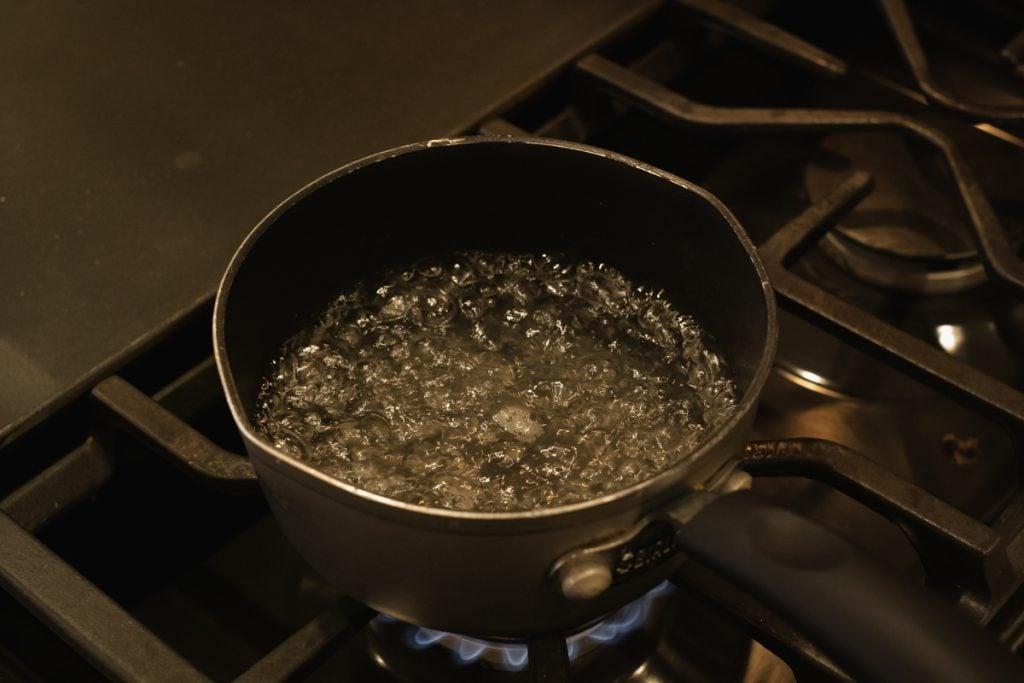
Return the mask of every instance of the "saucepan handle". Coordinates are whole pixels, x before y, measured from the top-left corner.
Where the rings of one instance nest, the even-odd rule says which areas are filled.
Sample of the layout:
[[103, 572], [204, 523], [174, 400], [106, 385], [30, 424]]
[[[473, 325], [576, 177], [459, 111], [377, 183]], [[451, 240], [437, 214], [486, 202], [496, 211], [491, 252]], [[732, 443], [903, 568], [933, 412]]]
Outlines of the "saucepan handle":
[[813, 521], [778, 506], [746, 490], [721, 496], [690, 516], [683, 507], [678, 514], [668, 513], [676, 529], [677, 545], [690, 556], [713, 569], [772, 608], [835, 659], [857, 681], [947, 681], [965, 683], [1024, 682], [1024, 665], [976, 626], [931, 595], [873, 562], [841, 537]]

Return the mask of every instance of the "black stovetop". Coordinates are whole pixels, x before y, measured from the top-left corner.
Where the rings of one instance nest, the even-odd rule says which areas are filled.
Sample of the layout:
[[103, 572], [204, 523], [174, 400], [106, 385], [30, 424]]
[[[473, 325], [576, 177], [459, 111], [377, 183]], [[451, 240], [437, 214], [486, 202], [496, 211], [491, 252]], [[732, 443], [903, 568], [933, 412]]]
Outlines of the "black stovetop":
[[[658, 87], [716, 107], [858, 109], [897, 112], [942, 133], [968, 163], [1011, 246], [1024, 238], [1024, 124], [982, 121], [926, 100], [874, 4], [683, 0], [669, 3], [420, 3], [391, 7], [302, 6], [280, 16], [207, 7], [75, 10], [54, 4], [8, 10], [0, 69], [19, 95], [6, 112], [15, 142], [0, 183], [0, 270], [6, 277], [0, 364], [7, 371], [0, 409], [0, 680], [88, 680], [106, 675], [175, 680], [203, 675], [216, 680], [530, 680], [530, 671], [502, 672], [479, 661], [465, 665], [439, 643], [419, 650], [395, 629], [318, 578], [284, 540], [252, 482], [211, 482], [203, 461], [181, 464], [173, 437], [199, 438], [211, 462], [241, 452], [210, 358], [210, 292], [236, 242], [277, 201], [318, 174], [382, 146], [460, 132], [528, 133], [579, 140], [635, 156], [709, 188], [739, 217], [767, 259], [783, 310], [778, 361], [763, 397], [756, 438], [827, 438], [857, 451], [835, 463], [748, 460], [757, 490], [823, 521], [901, 573], [929, 585], [1016, 650], [1024, 641], [1020, 437], [1024, 414], [1024, 298], [1011, 282], [988, 281], [963, 291], [923, 295], [865, 283], [834, 251], [842, 245], [869, 249], [872, 264], [937, 268], [947, 251], [974, 251], [973, 229], [947, 160], [919, 137], [897, 130], [719, 125], [683, 120]], [[810, 680], [836, 680], [842, 675], [824, 655], [763, 607], [691, 562], [641, 627], [576, 662], [574, 680]], [[967, 103], [1021, 103], [1020, 67], [999, 53], [1024, 26], [1024, 10], [1010, 1], [965, 1], [945, 4], [909, 3], [936, 80]], [[648, 100], [614, 80], [609, 63], [643, 75]], [[808, 42], [766, 31], [758, 15]], [[787, 248], [817, 230], [808, 250]], [[918, 534], [917, 548], [890, 519]], [[972, 252], [963, 272], [982, 267]], [[720, 11], [742, 5], [755, 14]]]
[[390, 146], [464, 132], [488, 114], [501, 109], [582, 52], [648, 14], [657, 1], [610, 0], [554, 3], [531, 0], [519, 2], [452, 3], [431, 1], [405, 3], [307, 2], [292, 6], [256, 5], [243, 8], [196, 2], [135, 6], [123, 3], [75, 7], [56, 1], [7, 6], [0, 21], [0, 80], [4, 85], [4, 148], [0, 156], [0, 289], [3, 293], [0, 363], [6, 377], [0, 392], [0, 444], [77, 396], [208, 299], [237, 243], [259, 219], [296, 188], [349, 161]]

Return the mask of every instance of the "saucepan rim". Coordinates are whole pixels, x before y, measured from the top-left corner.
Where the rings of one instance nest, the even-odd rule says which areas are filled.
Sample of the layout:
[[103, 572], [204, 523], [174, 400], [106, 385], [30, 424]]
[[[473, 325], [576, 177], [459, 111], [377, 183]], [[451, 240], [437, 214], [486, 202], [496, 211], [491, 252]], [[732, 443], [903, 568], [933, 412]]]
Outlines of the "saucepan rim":
[[[383, 513], [399, 511], [425, 522], [469, 524], [559, 519], [566, 522], [591, 510], [635, 499], [647, 489], [666, 490], [680, 486], [693, 466], [714, 450], [738, 428], [756, 404], [773, 362], [777, 341], [777, 316], [774, 296], [767, 272], [752, 242], [737, 220], [721, 201], [701, 187], [660, 169], [623, 155], [588, 145], [544, 138], [491, 136], [479, 136], [436, 139], [400, 146], [364, 157], [325, 174], [298, 190], [271, 210], [249, 233], [232, 256], [218, 287], [213, 314], [214, 355], [230, 411], [242, 435], [260, 448], [297, 481], [355, 496], [363, 507]], [[243, 408], [228, 358], [225, 334], [226, 309], [235, 278], [250, 251], [264, 233], [272, 227], [283, 214], [308, 195], [331, 182], [365, 167], [396, 157], [432, 148], [475, 144], [537, 145], [597, 156], [625, 165], [638, 172], [647, 173], [698, 196], [712, 206], [743, 247], [760, 280], [766, 311], [765, 343], [756, 370], [733, 415], [715, 430], [695, 452], [678, 464], [646, 480], [603, 496], [571, 504], [525, 511], [499, 512], [459, 511], [407, 503], [369, 492], [335, 478], [293, 458], [272, 445], [255, 430]]]

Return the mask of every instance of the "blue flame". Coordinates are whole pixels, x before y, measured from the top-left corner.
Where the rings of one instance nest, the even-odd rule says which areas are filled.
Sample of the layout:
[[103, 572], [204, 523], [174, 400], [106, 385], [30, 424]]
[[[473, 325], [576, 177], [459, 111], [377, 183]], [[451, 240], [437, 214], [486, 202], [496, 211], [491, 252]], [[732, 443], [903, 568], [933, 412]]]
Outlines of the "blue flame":
[[[485, 658], [493, 662], [499, 659], [503, 669], [521, 672], [528, 664], [528, 652], [525, 644], [487, 641], [421, 627], [411, 627], [409, 643], [417, 649], [425, 649], [442, 642], [449, 647], [456, 662], [463, 665], [468, 665]], [[673, 587], [670, 582], [664, 581], [639, 599], [623, 607], [607, 619], [567, 639], [567, 647], [570, 660], [574, 660], [585, 651], [596, 644], [612, 644], [618, 642], [644, 625], [657, 598], [671, 591]], [[379, 616], [385, 620], [394, 621], [391, 617]]]
[[458, 643], [455, 651], [462, 662], [467, 663], [472, 663], [481, 657], [487, 645], [483, 642], [467, 638], [462, 638]]
[[419, 628], [414, 631], [412, 638], [413, 644], [420, 648], [425, 648], [438, 642], [446, 636], [446, 632], [423, 628]]
[[528, 663], [528, 653], [526, 645], [517, 644], [505, 646], [501, 649], [503, 662], [510, 670], [517, 671], [524, 669]]

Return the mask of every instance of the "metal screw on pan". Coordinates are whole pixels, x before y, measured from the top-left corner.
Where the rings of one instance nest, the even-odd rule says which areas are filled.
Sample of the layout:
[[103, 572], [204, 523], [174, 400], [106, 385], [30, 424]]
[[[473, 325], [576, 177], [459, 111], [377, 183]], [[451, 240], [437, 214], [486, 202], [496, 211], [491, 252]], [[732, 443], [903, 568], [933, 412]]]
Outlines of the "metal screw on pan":
[[752, 476], [748, 473], [741, 470], [737, 470], [730, 475], [727, 481], [723, 484], [722, 493], [731, 493], [743, 490], [748, 490], [752, 488], [753, 480]]
[[612, 573], [610, 565], [603, 556], [593, 558], [583, 558], [576, 562], [563, 566], [558, 573], [559, 586], [563, 595], [569, 600], [580, 601], [591, 599], [602, 593], [609, 588], [612, 582]]

